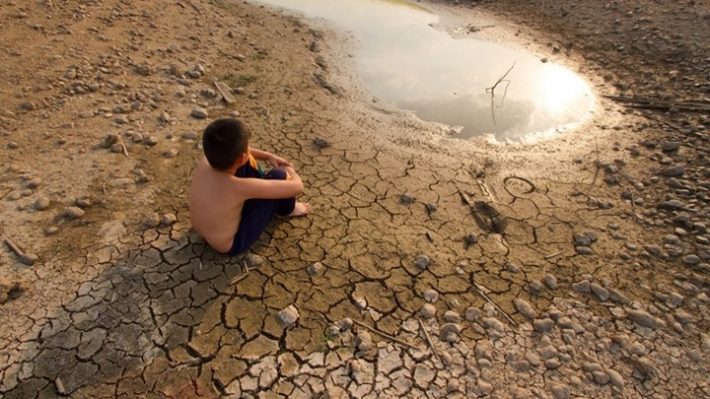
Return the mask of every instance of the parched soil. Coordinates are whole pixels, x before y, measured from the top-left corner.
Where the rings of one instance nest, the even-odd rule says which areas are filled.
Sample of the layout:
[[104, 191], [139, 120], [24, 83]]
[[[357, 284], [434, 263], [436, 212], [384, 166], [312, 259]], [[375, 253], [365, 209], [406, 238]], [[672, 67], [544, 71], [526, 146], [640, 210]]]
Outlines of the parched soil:
[[[357, 397], [479, 397], [520, 398], [621, 397], [696, 398], [709, 396], [709, 198], [708, 129], [709, 15], [707, 1], [664, 2], [520, 1], [423, 3], [453, 22], [440, 29], [508, 41], [585, 74], [599, 96], [594, 116], [580, 128], [543, 143], [499, 145], [480, 139], [462, 141], [443, 135], [441, 127], [371, 101], [348, 61], [356, 43], [324, 24], [245, 2], [194, 0], [51, 0], [39, 2], [0, 1], [0, 203], [0, 261], [0, 397], [8, 398]], [[306, 181], [303, 198], [315, 207], [310, 217], [277, 222], [247, 256], [228, 258], [213, 251], [190, 228], [185, 196], [193, 164], [201, 156], [200, 133], [210, 119], [229, 115], [242, 117], [254, 131], [253, 145], [290, 158]], [[213, 81], [227, 83], [236, 102], [225, 103]], [[635, 97], [636, 103], [620, 102], [603, 96]]]

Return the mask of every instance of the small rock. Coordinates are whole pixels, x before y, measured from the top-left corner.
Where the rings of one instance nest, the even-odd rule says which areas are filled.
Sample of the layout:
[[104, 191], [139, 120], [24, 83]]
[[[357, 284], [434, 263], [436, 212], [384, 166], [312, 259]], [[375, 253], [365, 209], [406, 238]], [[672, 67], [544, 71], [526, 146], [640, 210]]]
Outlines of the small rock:
[[429, 266], [431, 262], [429, 257], [425, 255], [418, 255], [415, 260], [415, 264], [420, 270], [424, 270], [429, 267]]
[[654, 328], [657, 326], [656, 319], [652, 315], [647, 312], [640, 310], [629, 310], [627, 313], [628, 317], [634, 322], [642, 326], [650, 328]]
[[555, 399], [570, 399], [571, 393], [569, 386], [563, 384], [557, 383], [552, 383], [549, 388], [553, 395]]
[[320, 273], [324, 268], [323, 264], [320, 262], [315, 262], [307, 267], [307, 271], [309, 275], [314, 276]]
[[319, 137], [315, 137], [312, 142], [315, 146], [320, 149], [331, 147], [331, 143], [327, 140], [323, 138]]
[[668, 177], [676, 177], [683, 176], [684, 174], [684, 167], [681, 165], [674, 165], [670, 167], [669, 167], [664, 170], [663, 169], [662, 175]]
[[517, 388], [513, 389], [512, 396], [513, 399], [528, 399], [532, 397], [532, 396], [531, 392], [527, 389], [520, 387], [515, 387]]
[[146, 218], [143, 223], [146, 227], [150, 228], [154, 228], [159, 226], [160, 224], [160, 217], [157, 213], [153, 213]]
[[659, 209], [671, 211], [680, 210], [681, 210], [685, 208], [685, 204], [682, 202], [678, 200], [670, 200], [659, 203], [657, 206]]
[[57, 377], [54, 382], [57, 393], [62, 396], [66, 396], [67, 394], [67, 392], [64, 385], [62, 381], [59, 377]]
[[479, 319], [481, 315], [481, 313], [480, 309], [472, 307], [470, 307], [465, 310], [464, 315], [465, 319], [470, 322], [471, 322], [475, 321]]
[[575, 283], [572, 284], [572, 288], [575, 292], [582, 293], [590, 293], [591, 291], [590, 282], [587, 280], [582, 280], [582, 281]]
[[426, 290], [423, 293], [423, 297], [426, 302], [431, 303], [438, 301], [439, 297], [439, 293], [431, 288]]
[[415, 197], [412, 195], [408, 193], [407, 193], [400, 195], [400, 203], [404, 205], [409, 205], [415, 202]]
[[583, 255], [592, 255], [593, 253], [592, 249], [590, 247], [584, 246], [576, 246], [575, 249], [578, 254]]
[[175, 148], [170, 148], [163, 153], [164, 157], [169, 158], [173, 158], [177, 156], [178, 154], [178, 150]]
[[196, 140], [198, 137], [198, 133], [191, 131], [189, 132], [185, 132], [181, 135], [183, 139], [188, 140]]
[[38, 259], [39, 259], [37, 255], [29, 253], [25, 253], [21, 255], [20, 255], [19, 259], [21, 263], [26, 264], [24, 265], [30, 266], [34, 265]]
[[7, 277], [0, 276], [0, 305], [12, 299], [19, 297], [23, 290], [23, 289], [20, 283], [16, 281], [12, 281], [6, 278]]
[[458, 323], [462, 320], [461, 319], [460, 315], [456, 312], [451, 310], [449, 310], [445, 312], [443, 317], [444, 321], [448, 322], [449, 323]]
[[686, 265], [690, 266], [694, 266], [700, 264], [701, 260], [698, 256], [694, 254], [693, 254], [688, 255], [683, 257], [683, 261]]
[[367, 302], [365, 298], [356, 294], [352, 295], [352, 300], [355, 305], [358, 309], [363, 310], [367, 308]]
[[600, 301], [605, 301], [609, 299], [609, 291], [597, 283], [591, 283], [590, 286], [591, 291], [595, 294]]
[[85, 211], [78, 207], [70, 206], [71, 207], [66, 207], [64, 210], [64, 215], [70, 219], [77, 219], [81, 218], [85, 215]]
[[372, 348], [372, 340], [371, 335], [366, 331], [362, 330], [357, 333], [355, 340], [355, 344], [358, 350], [362, 352], [366, 352]]
[[194, 118], [199, 119], [205, 119], [209, 116], [207, 110], [204, 110], [206, 109], [199, 107], [197, 107], [192, 110], [190, 115]]
[[50, 199], [46, 196], [40, 196], [35, 200], [34, 204], [34, 208], [37, 210], [44, 210], [50, 207]]
[[602, 371], [594, 371], [592, 372], [593, 380], [599, 385], [604, 385], [608, 383], [610, 379], [609, 375], [606, 373]]
[[612, 369], [611, 369], [606, 370], [606, 371], [613, 386], [617, 387], [618, 389], [623, 390], [625, 383], [623, 377], [616, 371]]
[[477, 387], [479, 392], [484, 395], [489, 395], [494, 389], [493, 385], [479, 378], [477, 382]]
[[55, 226], [49, 226], [44, 229], [44, 234], [48, 236], [54, 235], [55, 234], [59, 232], [59, 228]]
[[160, 219], [160, 225], [165, 226], [170, 226], [176, 223], [177, 222], [177, 218], [175, 214], [171, 213], [167, 213], [163, 215], [162, 215]]
[[557, 289], [558, 285], [556, 277], [553, 275], [548, 273], [544, 275], [543, 282], [544, 284], [548, 289], [553, 290]]
[[555, 324], [553, 320], [549, 318], [544, 318], [542, 319], [537, 319], [533, 321], [533, 326], [535, 331], [543, 333], [550, 331], [554, 326]]
[[148, 137], [144, 139], [144, 143], [149, 146], [155, 146], [158, 142], [158, 141], [157, 137], [153, 136], [148, 136]]
[[664, 152], [672, 152], [677, 151], [681, 144], [680, 142], [673, 142], [667, 141], [661, 143], [661, 150]]
[[524, 299], [516, 298], [514, 300], [514, 305], [519, 312], [528, 319], [532, 320], [536, 318], [538, 314], [536, 310], [532, 306], [532, 305]]
[[342, 332], [348, 331], [352, 328], [353, 324], [354, 324], [351, 318], [345, 318], [341, 320], [338, 324], [340, 331], [344, 331]]
[[298, 320], [300, 316], [298, 311], [294, 305], [290, 305], [280, 311], [279, 311], [277, 315], [277, 319], [282, 328], [286, 328], [290, 327], [295, 324]]
[[472, 245], [476, 244], [477, 242], [477, 237], [475, 234], [471, 233], [464, 236], [464, 240], [465, 248], [467, 249]]
[[427, 319], [433, 318], [436, 314], [436, 307], [429, 303], [425, 303], [422, 307], [419, 312], [422, 318]]

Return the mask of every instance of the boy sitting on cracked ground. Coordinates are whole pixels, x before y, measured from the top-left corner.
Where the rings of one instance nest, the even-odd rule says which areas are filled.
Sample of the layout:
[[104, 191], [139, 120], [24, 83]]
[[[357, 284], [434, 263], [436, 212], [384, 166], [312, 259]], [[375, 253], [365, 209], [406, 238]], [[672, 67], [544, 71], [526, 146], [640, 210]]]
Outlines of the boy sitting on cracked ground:
[[[244, 252], [255, 242], [274, 216], [304, 216], [311, 210], [307, 203], [297, 202], [295, 196], [302, 192], [303, 186], [301, 179], [287, 160], [270, 153], [249, 147], [250, 131], [244, 123], [236, 119], [227, 118], [214, 121], [204, 130], [203, 141], [204, 157], [198, 162], [193, 174], [189, 198], [189, 210], [192, 226], [218, 252], [234, 255]], [[256, 160], [264, 160], [273, 167], [264, 173], [260, 168]]]

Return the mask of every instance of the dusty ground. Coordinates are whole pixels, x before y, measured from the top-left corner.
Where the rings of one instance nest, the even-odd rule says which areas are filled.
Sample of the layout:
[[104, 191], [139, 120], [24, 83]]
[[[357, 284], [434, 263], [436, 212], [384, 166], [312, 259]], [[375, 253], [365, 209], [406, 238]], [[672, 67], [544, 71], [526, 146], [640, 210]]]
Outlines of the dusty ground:
[[[335, 32], [258, 6], [221, 0], [161, 2], [130, 0], [21, 2], [1, 0], [1, 41], [0, 122], [0, 234], [39, 259], [28, 266], [5, 245], [0, 255], [0, 395], [7, 398], [59, 397], [400, 397], [702, 397], [710, 395], [708, 383], [708, 199], [708, 113], [631, 111], [602, 98], [591, 121], [559, 139], [534, 145], [495, 146], [481, 141], [462, 142], [439, 135], [439, 127], [373, 106], [348, 67], [349, 42]], [[449, 28], [459, 33], [482, 18], [494, 20], [496, 27], [479, 32], [492, 38], [517, 37], [519, 45], [586, 74], [599, 94], [633, 94], [662, 99], [708, 101], [708, 2], [664, 3], [555, 1], [526, 6], [514, 0], [461, 5], [453, 10], [468, 20]], [[307, 183], [305, 198], [316, 207], [313, 216], [276, 225], [248, 257], [230, 259], [212, 252], [190, 229], [184, 193], [205, 122], [190, 115], [198, 108], [214, 117], [239, 113], [256, 131], [255, 144], [293, 159]], [[462, 195], [493, 206], [507, 223], [502, 227], [462, 203]], [[235, 91], [236, 105], [225, 105], [215, 94], [212, 79], [225, 80]], [[284, 328], [276, 314], [292, 304], [301, 318]], [[350, 322], [363, 322], [413, 345], [415, 350]], [[420, 318], [438, 354], [433, 355], [416, 319]], [[314, 145], [316, 137], [330, 142], [329, 148]], [[428, 5], [447, 13], [450, 9], [439, 3]]]

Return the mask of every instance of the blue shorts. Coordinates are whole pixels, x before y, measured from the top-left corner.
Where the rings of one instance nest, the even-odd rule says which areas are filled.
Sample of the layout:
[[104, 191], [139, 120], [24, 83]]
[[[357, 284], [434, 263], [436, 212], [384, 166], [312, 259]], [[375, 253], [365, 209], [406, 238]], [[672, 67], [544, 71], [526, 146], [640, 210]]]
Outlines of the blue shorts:
[[[295, 207], [296, 197], [281, 199], [250, 199], [244, 202], [240, 223], [231, 248], [228, 253], [231, 256], [237, 255], [244, 252], [251, 247], [268, 225], [275, 215], [282, 216], [286, 216], [292, 213]], [[246, 178], [256, 178], [286, 180], [288, 174], [283, 168], [275, 168], [263, 173], [248, 162], [236, 170], [235, 176]]]

